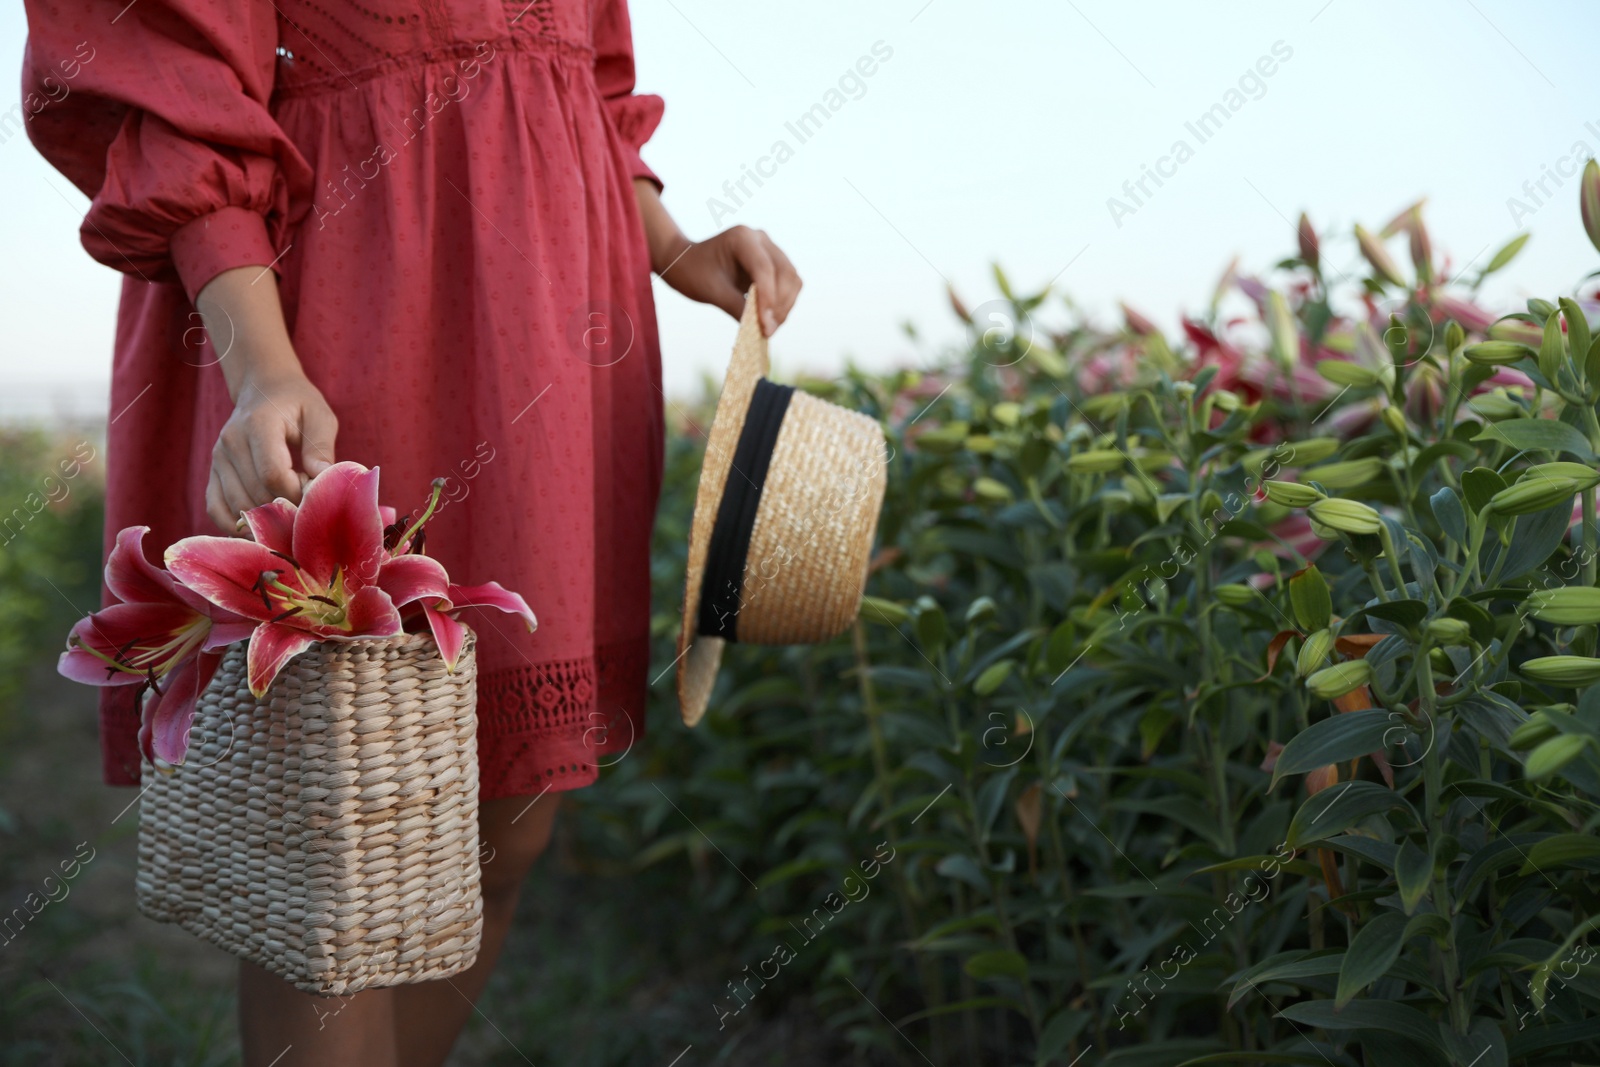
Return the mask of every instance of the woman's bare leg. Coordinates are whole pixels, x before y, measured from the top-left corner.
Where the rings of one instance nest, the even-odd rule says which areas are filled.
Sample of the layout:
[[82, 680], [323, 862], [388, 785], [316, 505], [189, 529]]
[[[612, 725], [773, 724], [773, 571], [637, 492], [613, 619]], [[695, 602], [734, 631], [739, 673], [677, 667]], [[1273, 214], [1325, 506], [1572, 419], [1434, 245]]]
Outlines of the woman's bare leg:
[[480, 806], [480, 838], [485, 845], [482, 875], [484, 922], [481, 952], [471, 968], [449, 979], [366, 991], [339, 999], [306, 994], [264, 969], [241, 961], [239, 983], [239, 1015], [244, 1067], [440, 1067], [488, 980], [510, 927], [525, 876], [550, 839], [560, 794], [547, 794], [531, 804], [528, 796], [487, 801]]
[[471, 968], [449, 979], [394, 987], [393, 1025], [398, 1067], [440, 1067], [489, 979], [514, 916], [521, 888], [530, 867], [548, 844], [560, 798], [558, 793], [547, 793], [535, 801], [532, 797], [503, 798], [482, 803], [479, 815], [480, 838], [483, 844], [482, 889], [484, 920], [481, 952]]
[[241, 961], [239, 979], [239, 1018], [244, 1067], [392, 1067], [396, 1066], [393, 989], [370, 990], [342, 998], [327, 998], [304, 993], [282, 979], [257, 966]]

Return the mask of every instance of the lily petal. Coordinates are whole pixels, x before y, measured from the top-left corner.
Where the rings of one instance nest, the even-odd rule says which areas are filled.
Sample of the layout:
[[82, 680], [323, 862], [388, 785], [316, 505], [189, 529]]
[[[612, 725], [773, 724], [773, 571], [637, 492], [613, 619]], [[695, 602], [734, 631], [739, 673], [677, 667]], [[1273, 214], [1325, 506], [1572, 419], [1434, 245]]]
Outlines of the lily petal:
[[210, 608], [202, 597], [178, 583], [171, 574], [150, 562], [143, 549], [143, 536], [150, 531], [148, 526], [130, 526], [120, 531], [106, 561], [105, 578], [107, 587], [118, 600], [131, 603], [182, 603], [200, 613], [208, 613]]
[[253, 621], [242, 621], [238, 622], [215, 622], [202, 647], [202, 652], [212, 652], [239, 641], [248, 640], [260, 623]]
[[170, 602], [177, 599], [172, 576], [151, 563], [142, 548], [143, 537], [151, 530], [148, 526], [129, 526], [117, 533], [115, 545], [108, 556], [105, 569], [105, 580], [109, 591], [121, 601], [132, 603]]
[[71, 648], [61, 653], [57, 665], [58, 673], [70, 680], [96, 686], [112, 686], [135, 685], [145, 681], [142, 676], [119, 670], [111, 670], [103, 660], [80, 648]]
[[344, 638], [384, 638], [400, 635], [403, 631], [403, 622], [400, 614], [389, 594], [376, 586], [368, 586], [357, 591], [347, 604], [346, 615], [348, 629], [327, 633]]
[[267, 623], [259, 626], [251, 637], [247, 653], [247, 674], [251, 693], [258, 698], [263, 697], [282, 668], [289, 660], [319, 640], [317, 636], [307, 631], [280, 624]]
[[431, 557], [413, 554], [405, 554], [388, 559], [379, 572], [377, 585], [389, 594], [396, 606], [402, 606], [424, 597], [447, 598], [450, 588], [447, 574], [443, 566]]
[[[114, 604], [84, 618], [74, 625], [69, 635], [69, 649], [58, 659], [58, 672], [69, 679], [96, 686], [117, 686], [144, 681], [147, 675], [140, 669], [129, 671], [115, 669], [107, 660], [119, 660], [174, 642], [181, 644], [183, 632], [201, 626], [209, 626], [209, 620], [180, 602]], [[174, 668], [175, 664], [158, 660], [147, 664], [159, 675]]]
[[150, 747], [154, 754], [170, 764], [177, 765], [184, 761], [189, 743], [189, 736], [199, 698], [210, 683], [221, 659], [216, 653], [201, 653], [181, 666], [169, 676], [160, 694], [151, 698], [146, 706], [145, 715], [150, 721]]
[[438, 646], [440, 655], [448, 670], [452, 672], [456, 669], [465, 639], [465, 627], [459, 622], [437, 608], [433, 602], [425, 602], [423, 610], [431, 631]]
[[248, 618], [264, 620], [271, 617], [271, 611], [260, 593], [253, 590], [264, 570], [281, 571], [284, 582], [291, 583], [295, 580], [293, 569], [264, 545], [243, 538], [202, 535], [182, 539], [170, 547], [165, 554], [166, 566], [178, 580], [214, 604]]
[[274, 551], [292, 555], [293, 533], [297, 511], [296, 505], [281, 497], [269, 503], [249, 509], [243, 514], [254, 541]]
[[522, 617], [530, 633], [536, 629], [537, 621], [530, 607], [521, 595], [506, 589], [497, 582], [492, 581], [481, 585], [473, 586], [450, 585], [449, 593], [450, 611], [471, 607], [491, 607]]
[[385, 556], [382, 521], [377, 500], [379, 471], [345, 460], [335, 464], [312, 479], [305, 489], [293, 526], [293, 557], [312, 580], [331, 583], [336, 572], [343, 576], [346, 588], [352, 592], [375, 582]]

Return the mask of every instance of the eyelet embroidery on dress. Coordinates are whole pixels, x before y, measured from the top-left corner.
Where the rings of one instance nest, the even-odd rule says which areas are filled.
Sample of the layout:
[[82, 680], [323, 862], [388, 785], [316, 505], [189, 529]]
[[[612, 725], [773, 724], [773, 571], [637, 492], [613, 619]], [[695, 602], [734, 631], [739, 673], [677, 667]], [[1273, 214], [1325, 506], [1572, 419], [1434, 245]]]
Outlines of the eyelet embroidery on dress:
[[555, 17], [552, 0], [503, 0], [507, 21], [514, 33], [534, 34], [540, 36], [553, 36], [555, 32]]

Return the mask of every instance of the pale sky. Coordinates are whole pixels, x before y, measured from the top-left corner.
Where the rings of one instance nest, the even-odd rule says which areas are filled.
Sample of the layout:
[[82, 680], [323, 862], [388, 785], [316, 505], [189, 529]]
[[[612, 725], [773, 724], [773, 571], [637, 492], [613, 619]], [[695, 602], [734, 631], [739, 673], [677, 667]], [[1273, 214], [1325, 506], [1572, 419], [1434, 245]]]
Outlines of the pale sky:
[[[641, 88], [666, 98], [666, 118], [644, 155], [666, 181], [666, 204], [694, 238], [736, 222], [765, 228], [796, 262], [807, 288], [773, 346], [778, 372], [836, 372], [850, 356], [872, 367], [913, 362], [961, 335], [943, 297], [947, 279], [972, 305], [996, 296], [989, 266], [998, 260], [1021, 290], [1050, 283], [1107, 325], [1124, 298], [1171, 330], [1182, 312], [1204, 306], [1222, 266], [1237, 253], [1246, 272], [1263, 272], [1294, 247], [1293, 220], [1306, 209], [1320, 232], [1347, 237], [1354, 221], [1374, 228], [1424, 194], [1435, 246], [1466, 263], [1527, 228], [1535, 237], [1493, 293], [1497, 304], [1569, 292], [1600, 260], [1578, 225], [1576, 179], [1558, 176], [1600, 146], [1600, 104], [1591, 57], [1600, 17], [1594, 5], [1486, 0], [1317, 0], [1226, 4], [924, 0], [755, 5], [727, 0], [638, 0], [632, 9]], [[0, 143], [5, 258], [0, 259], [0, 412], [104, 409], [118, 277], [83, 253], [76, 232], [87, 202], [17, 134]], [[657, 282], [668, 392], [687, 392], [703, 373], [721, 374], [734, 326], [719, 310], [690, 304]], [[3, 105], [14, 101], [25, 27], [19, 3], [0, 8], [0, 61], [11, 73]], [[788, 126], [818, 103], [838, 108], [803, 141]], [[1218, 102], [1238, 108], [1203, 140], [1188, 126]], [[1123, 191], [1150, 167], [1165, 174], [1134, 201]], [[748, 176], [737, 206], [723, 190], [749, 169], [765, 172], [759, 188]], [[1337, 265], [1352, 265], [1352, 244], [1327, 237]], [[1522, 188], [1542, 178], [1552, 197], [1537, 205]], [[899, 327], [911, 320], [930, 348], [915, 350]], [[1114, 215], [1112, 196], [1134, 210]]]

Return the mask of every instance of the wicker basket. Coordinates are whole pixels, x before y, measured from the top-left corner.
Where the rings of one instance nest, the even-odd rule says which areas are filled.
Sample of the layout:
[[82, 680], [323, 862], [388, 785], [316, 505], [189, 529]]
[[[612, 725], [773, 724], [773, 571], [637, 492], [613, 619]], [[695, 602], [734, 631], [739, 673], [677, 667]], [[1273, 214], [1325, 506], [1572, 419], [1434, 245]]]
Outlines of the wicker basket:
[[246, 684], [244, 644], [231, 646], [197, 709], [187, 760], [169, 773], [144, 765], [139, 837], [138, 906], [147, 917], [177, 925], [313, 993], [329, 995], [445, 977], [469, 967], [479, 953], [482, 919], [478, 849], [474, 637], [469, 633], [455, 674], [447, 673], [429, 634], [356, 642], [321, 642], [288, 662], [263, 700], [253, 699]]

